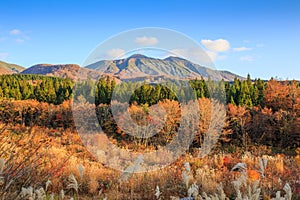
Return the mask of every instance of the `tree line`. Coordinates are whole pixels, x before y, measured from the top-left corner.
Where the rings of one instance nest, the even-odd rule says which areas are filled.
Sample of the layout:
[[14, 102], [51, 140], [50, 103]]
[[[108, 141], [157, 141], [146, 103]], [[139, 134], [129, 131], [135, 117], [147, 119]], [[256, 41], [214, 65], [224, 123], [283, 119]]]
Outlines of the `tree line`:
[[[87, 102], [95, 102], [96, 105], [103, 104], [109, 104], [112, 99], [117, 100], [122, 103], [127, 102], [131, 104], [135, 102], [140, 105], [145, 104], [152, 105], [164, 99], [174, 100], [178, 101], [180, 98], [189, 99], [209, 98], [212, 97], [224, 98], [227, 104], [232, 103], [230, 104], [249, 107], [258, 106], [264, 107], [264, 92], [267, 85], [266, 81], [259, 79], [252, 80], [249, 74], [246, 80], [241, 80], [236, 78], [233, 82], [227, 82], [223, 80], [219, 82], [215, 82], [210, 79], [206, 80], [203, 78], [188, 81], [189, 87], [181, 85], [186, 83], [178, 81], [175, 82], [171, 81], [164, 84], [154, 84], [143, 82], [123, 82], [117, 85], [114, 79], [109, 77], [102, 78], [95, 84], [92, 80], [88, 80], [77, 85], [75, 92], [78, 93], [74, 96], [78, 96], [82, 95]], [[185, 88], [191, 87], [194, 90], [192, 91]]]
[[66, 100], [70, 99], [72, 96], [73, 81], [69, 79], [64, 79], [56, 77], [52, 77], [39, 75], [32, 75], [15, 74], [11, 75], [0, 75], [0, 99], [7, 99], [24, 100], [33, 99], [41, 102], [45, 102], [53, 104], [60, 104]]
[[[299, 88], [299, 83], [292, 81], [285, 82], [273, 80], [267, 81], [258, 79], [252, 80], [249, 74], [246, 80], [235, 79], [233, 82], [224, 82], [226, 81], [214, 82], [209, 79], [208, 80], [202, 79], [189, 80], [189, 85], [194, 91], [186, 90], [179, 84], [170, 83], [162, 84], [151, 84], [144, 82], [123, 82], [117, 85], [115, 79], [108, 76], [100, 79], [95, 83], [93, 80], [87, 80], [76, 84], [69, 78], [64, 79], [56, 77], [51, 77], [39, 75], [29, 75], [15, 74], [13, 75], [0, 75], [0, 99], [8, 99], [23, 100], [32, 99], [41, 102], [45, 102], [55, 104], [59, 104], [74, 97], [82, 96], [86, 102], [93, 102], [97, 105], [104, 104], [109, 104], [112, 98], [121, 102], [128, 102], [131, 104], [134, 102], [140, 105], [145, 104], [152, 105], [164, 99], [174, 100], [179, 101], [183, 96], [187, 99], [196, 98], [208, 98], [219, 95], [225, 98], [227, 104], [232, 104], [238, 106], [244, 106], [249, 108], [256, 106], [265, 107], [265, 101], [271, 94], [264, 92], [271, 81], [272, 84], [277, 83], [277, 87], [287, 85], [291, 85], [295, 88]], [[281, 95], [289, 96], [291, 91], [283, 91]], [[279, 105], [283, 102], [274, 102]], [[278, 107], [274, 105], [273, 108]]]

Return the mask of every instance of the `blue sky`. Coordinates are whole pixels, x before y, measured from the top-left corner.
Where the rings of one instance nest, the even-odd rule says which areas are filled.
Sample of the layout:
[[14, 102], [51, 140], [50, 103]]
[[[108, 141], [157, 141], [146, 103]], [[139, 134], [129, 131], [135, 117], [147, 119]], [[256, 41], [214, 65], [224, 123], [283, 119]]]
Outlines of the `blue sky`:
[[136, 28], [147, 27], [159, 27], [171, 29], [181, 32], [192, 38], [212, 54], [216, 68], [225, 69], [244, 76], [249, 73], [254, 77], [266, 78], [275, 77], [286, 79], [300, 79], [300, 0], [255, 0], [193, 1], [189, 0], [181, 1], [89, 1], [64, 0], [42, 1], [29, 1], [3, 0], [0, 4], [0, 59], [27, 67], [40, 63], [73, 63], [82, 64], [90, 53], [99, 43], [120, 32]]

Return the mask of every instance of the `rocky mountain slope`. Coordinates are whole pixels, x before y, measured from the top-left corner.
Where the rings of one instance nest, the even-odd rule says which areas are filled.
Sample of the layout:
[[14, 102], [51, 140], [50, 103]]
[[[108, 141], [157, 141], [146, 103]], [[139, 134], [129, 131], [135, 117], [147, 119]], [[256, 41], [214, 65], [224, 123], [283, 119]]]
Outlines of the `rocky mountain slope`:
[[94, 63], [87, 66], [85, 68], [93, 69], [97, 71], [105, 74], [109, 74], [117, 77], [122, 80], [127, 80], [138, 79], [140, 80], [145, 79], [150, 76], [153, 77], [171, 77], [181, 79], [191, 79], [203, 77], [206, 78], [210, 77], [213, 80], [219, 80], [223, 79], [226, 81], [233, 81], [235, 77], [242, 79], [245, 79], [242, 77], [227, 71], [219, 71], [204, 67], [197, 64], [191, 62], [185, 59], [177, 57], [169, 57], [164, 59], [160, 59], [148, 57], [140, 54], [135, 54], [127, 58], [116, 60], [105, 60]]

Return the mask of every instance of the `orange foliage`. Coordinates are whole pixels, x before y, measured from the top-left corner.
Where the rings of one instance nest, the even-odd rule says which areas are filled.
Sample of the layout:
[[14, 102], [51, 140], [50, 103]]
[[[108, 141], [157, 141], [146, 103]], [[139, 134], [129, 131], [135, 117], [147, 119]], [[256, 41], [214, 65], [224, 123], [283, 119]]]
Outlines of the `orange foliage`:
[[212, 103], [210, 99], [206, 98], [200, 98], [202, 99], [198, 99], [198, 101], [200, 112], [200, 118], [199, 129], [201, 134], [204, 134], [208, 129], [210, 124], [212, 111]]
[[248, 178], [253, 181], [258, 180], [260, 180], [260, 173], [255, 170], [247, 170]]
[[275, 111], [279, 110], [280, 109], [294, 111], [296, 110], [299, 111], [300, 101], [300, 88], [296, 86], [298, 84], [294, 81], [290, 83], [286, 81], [287, 82], [283, 82], [274, 80], [270, 80], [268, 83], [264, 93], [265, 99], [265, 106], [271, 108]]
[[242, 118], [248, 115], [249, 114], [249, 110], [242, 106], [236, 106], [232, 104], [228, 104], [228, 112], [229, 116], [236, 118]]

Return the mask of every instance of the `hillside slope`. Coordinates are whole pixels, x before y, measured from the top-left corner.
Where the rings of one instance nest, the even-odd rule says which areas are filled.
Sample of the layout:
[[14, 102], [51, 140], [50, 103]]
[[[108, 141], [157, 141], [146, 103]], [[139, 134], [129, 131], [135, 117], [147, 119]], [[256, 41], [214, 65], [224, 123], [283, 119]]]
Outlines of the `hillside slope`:
[[25, 68], [21, 66], [15, 64], [11, 64], [3, 61], [0, 61], [0, 74], [9, 74], [18, 73], [22, 72]]
[[41, 75], [54, 76], [64, 78], [69, 78], [73, 80], [85, 80], [89, 77], [90, 78], [97, 79], [100, 75], [101, 74], [95, 71], [96, 70], [81, 68], [79, 65], [73, 64], [55, 65], [47, 64], [39, 64], [31, 67], [21, 72], [23, 74], [37, 74]]

